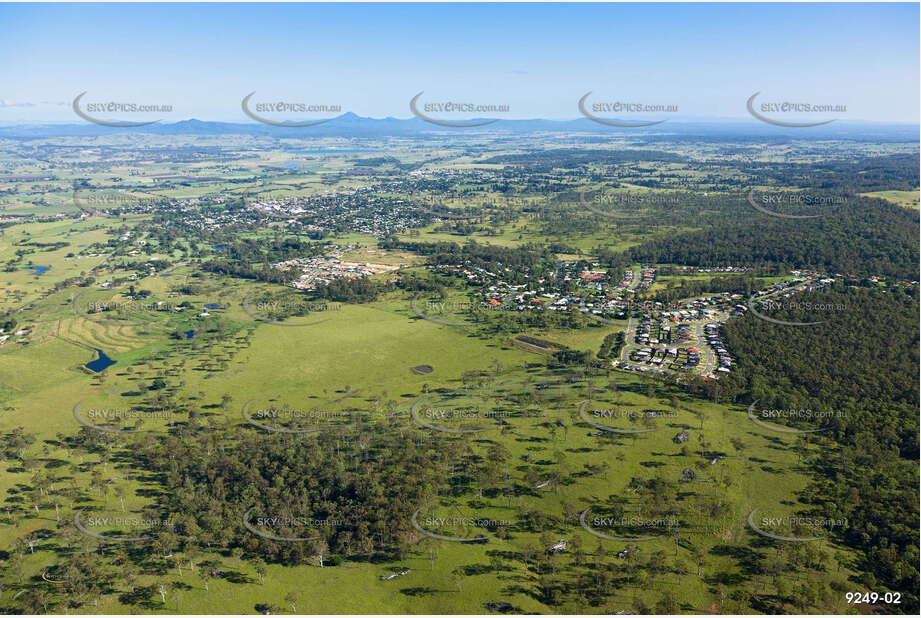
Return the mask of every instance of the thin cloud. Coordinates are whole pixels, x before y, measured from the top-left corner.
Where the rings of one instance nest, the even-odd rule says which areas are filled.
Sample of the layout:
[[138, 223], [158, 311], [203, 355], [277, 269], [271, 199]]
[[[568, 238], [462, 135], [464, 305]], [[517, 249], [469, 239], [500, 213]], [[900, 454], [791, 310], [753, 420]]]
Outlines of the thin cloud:
[[66, 105], [66, 102], [45, 101], [41, 101], [37, 103], [29, 102], [21, 102], [10, 100], [0, 99], [0, 108], [33, 108], [33, 107], [49, 105], [56, 106], [61, 106]]

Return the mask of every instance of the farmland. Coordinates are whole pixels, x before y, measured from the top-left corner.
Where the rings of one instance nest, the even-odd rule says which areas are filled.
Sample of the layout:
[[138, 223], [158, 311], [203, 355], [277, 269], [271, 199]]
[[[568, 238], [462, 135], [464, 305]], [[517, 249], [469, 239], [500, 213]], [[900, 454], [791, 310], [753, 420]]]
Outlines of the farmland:
[[[917, 303], [916, 246], [911, 253], [913, 211], [842, 191], [833, 224], [866, 230], [861, 208], [873, 208], [881, 240], [867, 234], [866, 259], [830, 252], [820, 264], [808, 251], [747, 256], [734, 243], [776, 226], [728, 187], [736, 183], [766, 187], [788, 171], [772, 154], [756, 165], [728, 156], [720, 174], [703, 172], [725, 144], [667, 145], [672, 156], [624, 137], [611, 148], [597, 149], [574, 135], [567, 149], [545, 148], [536, 142], [455, 138], [435, 156], [424, 140], [291, 140], [207, 138], [223, 156], [179, 162], [186, 138], [146, 136], [127, 144], [114, 137], [76, 155], [45, 143], [50, 163], [41, 171], [23, 154], [6, 160], [4, 174], [50, 178], [10, 182], [1, 214], [0, 427], [3, 443], [0, 607], [9, 612], [130, 613], [280, 613], [761, 613], [846, 611], [842, 590], [872, 590], [875, 549], [850, 533], [840, 506], [815, 489], [832, 462], [852, 456], [847, 417], [819, 423], [783, 412], [800, 396], [752, 369], [752, 352], [703, 333], [742, 330], [757, 338], [760, 319], [802, 320], [796, 300], [872, 292], [881, 308]], [[657, 367], [636, 357], [644, 322], [655, 344], [682, 347], [674, 362]], [[838, 300], [822, 317], [850, 332], [857, 330]], [[907, 373], [879, 349], [877, 371], [898, 382]], [[892, 312], [888, 327], [899, 333], [894, 350], [910, 339], [903, 313]], [[640, 163], [607, 160], [627, 148], [643, 151]], [[140, 145], [168, 150], [166, 157], [146, 162]], [[649, 259], [684, 249], [692, 246], [694, 259]], [[67, 170], [73, 162], [93, 164], [79, 179]], [[830, 142], [824, 154], [831, 160], [846, 146]], [[881, 144], [872, 147], [895, 157], [903, 147]], [[797, 175], [783, 191], [808, 191]], [[708, 361], [688, 366], [693, 345]], [[793, 141], [784, 155], [808, 161]], [[899, 430], [910, 434], [912, 422], [899, 411]], [[894, 249], [881, 261], [873, 241]], [[605, 194], [598, 173], [615, 178]], [[911, 493], [894, 471], [900, 497]]]

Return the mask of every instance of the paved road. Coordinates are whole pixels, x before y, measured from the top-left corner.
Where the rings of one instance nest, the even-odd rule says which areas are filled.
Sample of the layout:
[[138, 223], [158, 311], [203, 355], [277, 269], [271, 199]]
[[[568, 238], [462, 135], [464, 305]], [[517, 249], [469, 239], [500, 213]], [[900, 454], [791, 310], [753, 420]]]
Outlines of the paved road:
[[641, 270], [632, 270], [633, 274], [633, 277], [630, 284], [628, 286], [627, 290], [635, 290], [638, 286], [641, 280], [640, 274]]
[[710, 319], [696, 323], [695, 336], [698, 344], [694, 346], [700, 348], [705, 359], [705, 368], [701, 371], [701, 375], [710, 376], [715, 367], [716, 363], [716, 355], [712, 347], [708, 343], [704, 331], [705, 324], [710, 323]]
[[[673, 344], [657, 347], [653, 345], [643, 346], [635, 343], [636, 330], [639, 322], [636, 318], [630, 316], [625, 333], [625, 344], [621, 352], [620, 359], [622, 363], [632, 363], [638, 365], [644, 365], [644, 363], [629, 361], [630, 353], [642, 347], [652, 347], [655, 351], [675, 347], [695, 347], [701, 350], [701, 355], [704, 362], [703, 368], [695, 371], [701, 375], [710, 376], [715, 369], [717, 361], [716, 353], [707, 342], [704, 330], [705, 324], [725, 319], [725, 316], [717, 316], [711, 319], [684, 321], [695, 326], [691, 340], [678, 344]], [[660, 367], [657, 365], [647, 365], [651, 367]]]
[[625, 330], [625, 344], [622, 349], [621, 354], [621, 360], [624, 362], [629, 362], [629, 355], [631, 351], [640, 347], [635, 342], [636, 328], [638, 324], [638, 320], [633, 317], [629, 317], [626, 329]]

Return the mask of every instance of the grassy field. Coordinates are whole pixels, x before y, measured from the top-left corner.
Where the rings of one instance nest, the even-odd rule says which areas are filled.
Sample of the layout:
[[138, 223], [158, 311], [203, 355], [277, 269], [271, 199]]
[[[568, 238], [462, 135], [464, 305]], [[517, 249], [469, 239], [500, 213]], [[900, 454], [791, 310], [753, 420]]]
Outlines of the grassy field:
[[[688, 609], [708, 610], [715, 601], [711, 583], [692, 576], [661, 575], [656, 586], [628, 584], [607, 607], [548, 606], [528, 591], [537, 584], [535, 573], [519, 557], [528, 546], [541, 546], [541, 535], [515, 526], [532, 509], [558, 514], [564, 523], [551, 528], [553, 540], [578, 538], [590, 556], [600, 542], [566, 513], [608, 503], [615, 496], [628, 499], [633, 479], [678, 478], [686, 468], [698, 470], [685, 491], [728, 505], [716, 518], [700, 517], [682, 522], [681, 535], [708, 554], [708, 568], [724, 577], [748, 577], [731, 553], [714, 552], [715, 547], [756, 542], [744, 519], [751, 508], [777, 515], [795, 510], [794, 495], [808, 480], [798, 466], [794, 439], [768, 432], [750, 422], [744, 410], [690, 398], [673, 388], [619, 372], [587, 378], [564, 369], [547, 371], [541, 356], [475, 334], [472, 328], [439, 324], [419, 318], [410, 307], [410, 296], [399, 293], [367, 305], [346, 305], [290, 322], [324, 320], [308, 326], [294, 327], [258, 322], [242, 311], [241, 300], [259, 287], [210, 277], [192, 303], [221, 302], [220, 321], [188, 340], [169, 337], [188, 318], [148, 311], [145, 325], [98, 324], [78, 315], [63, 316], [71, 292], [62, 289], [34, 309], [43, 316], [29, 345], [0, 349], [0, 382], [9, 386], [0, 426], [5, 432], [21, 425], [39, 438], [27, 466], [8, 466], [0, 488], [15, 495], [35, 481], [35, 471], [53, 469], [54, 462], [71, 462], [56, 473], [65, 482], [89, 489], [82, 502], [42, 503], [2, 528], [0, 543], [11, 548], [16, 537], [42, 539], [22, 560], [25, 587], [44, 586], [40, 574], [57, 563], [53, 529], [83, 507], [91, 512], [138, 512], [157, 485], [98, 453], [74, 462], [55, 437], [81, 430], [72, 409], [79, 400], [85, 419], [92, 409], [135, 409], [150, 399], [137, 388], [165, 377], [165, 396], [203, 404], [217, 421], [243, 428], [243, 403], [296, 407], [322, 406], [356, 410], [391, 409], [397, 415], [376, 421], [425, 433], [409, 413], [421, 396], [435, 409], [514, 410], [504, 431], [491, 420], [481, 421], [486, 433], [457, 437], [478, 453], [497, 443], [508, 449], [516, 480], [534, 486], [544, 479], [558, 479], [508, 502], [500, 497], [476, 500], [443, 497], [432, 513], [462, 512], [511, 523], [509, 536], [478, 544], [428, 541], [422, 536], [404, 560], [374, 564], [347, 562], [335, 567], [269, 565], [262, 584], [251, 564], [236, 554], [217, 555], [223, 571], [237, 573], [232, 580], [216, 577], [205, 586], [195, 572], [165, 560], [161, 571], [139, 574], [136, 586], [179, 582], [140, 604], [147, 612], [211, 612], [218, 602], [223, 612], [249, 613], [262, 603], [289, 610], [284, 599], [294, 591], [298, 611], [333, 612], [479, 613], [490, 602], [507, 602], [525, 612], [611, 612], [630, 609], [637, 598], [653, 605], [666, 584]], [[626, 436], [599, 432], [579, 418], [580, 404], [591, 397], [588, 410], [615, 409], [636, 413], [601, 423], [622, 429], [650, 428], [636, 420], [647, 410], [668, 410], [670, 415], [652, 420], [654, 431]], [[531, 334], [579, 349], [596, 350], [605, 334], [619, 327]], [[138, 608], [112, 593], [80, 611], [126, 614]], [[81, 367], [94, 356], [86, 346], [103, 348], [118, 362], [100, 375]], [[677, 551], [671, 536], [639, 543], [643, 555]], [[156, 298], [168, 296], [175, 279], [155, 277], [143, 282]], [[145, 418], [141, 428], [162, 433], [174, 419]], [[686, 452], [671, 439], [683, 429], [692, 434]], [[725, 458], [706, 466], [697, 450]], [[409, 567], [409, 574], [387, 582], [380, 577]], [[608, 552], [622, 551], [624, 543], [602, 540]], [[590, 568], [569, 565], [567, 578]], [[464, 396], [431, 394], [436, 386]], [[818, 439], [804, 446], [811, 451], [826, 447]], [[93, 476], [113, 481], [102, 491]], [[472, 369], [481, 373], [472, 383], [463, 376]], [[428, 375], [412, 371], [422, 364], [433, 368]], [[437, 545], [437, 558], [430, 560], [428, 545]], [[14, 585], [5, 594], [5, 601], [23, 587]], [[111, 298], [118, 290], [92, 292]], [[530, 404], [515, 403], [527, 392]], [[677, 550], [688, 561], [688, 550]]]
[[907, 191], [892, 190], [888, 191], [883, 191], [863, 193], [860, 195], [868, 197], [875, 197], [887, 200], [900, 206], [916, 210], [919, 210], [919, 200], [921, 200], [921, 190]]
[[[0, 431], [5, 454], [0, 482], [0, 608], [18, 609], [18, 595], [40, 592], [56, 611], [74, 613], [496, 613], [494, 603], [507, 603], [519, 613], [610, 614], [654, 607], [671, 593], [682, 613], [731, 612], [740, 606], [730, 592], [757, 589], [789, 611], [794, 602], [779, 590], [804, 578], [828, 586], [848, 581], [854, 559], [828, 538], [799, 549], [758, 536], [746, 522], [751, 511], [775, 518], [811, 509], [800, 497], [811, 480], [806, 460], [839, 455], [831, 441], [818, 433], [803, 437], [771, 431], [752, 422], [746, 408], [690, 394], [678, 384], [604, 365], [562, 364], [536, 346], [516, 345], [513, 338], [527, 336], [594, 357], [607, 335], [626, 329], [626, 322], [577, 328], [529, 328], [496, 334], [488, 310], [475, 325], [465, 306], [472, 298], [452, 287], [444, 297], [421, 293], [391, 289], [370, 303], [315, 305], [307, 313], [275, 309], [268, 303], [302, 305], [306, 295], [291, 289], [204, 270], [197, 260], [214, 258], [206, 233], [191, 234], [164, 253], [154, 234], [131, 235], [144, 220], [93, 217], [7, 225], [0, 235], [0, 307], [14, 323], [0, 347]], [[217, 443], [244, 435], [278, 438], [246, 415], [263, 408], [324, 410], [337, 420], [314, 423], [319, 430], [346, 436], [362, 419], [378, 434], [425, 442], [444, 432], [478, 466], [502, 454], [502, 481], [469, 481], [467, 470], [452, 470], [419, 507], [426, 516], [501, 520], [501, 532], [481, 526], [426, 526], [430, 532], [467, 539], [489, 531], [488, 543], [434, 540], [403, 520], [388, 523], [411, 538], [407, 554], [327, 565], [270, 563], [262, 577], [236, 537], [198, 543], [207, 549], [164, 551], [143, 543], [140, 550], [85, 534], [71, 525], [76, 515], [137, 515], [183, 487], [133, 462], [140, 446], [167, 436], [181, 440], [199, 418]], [[350, 142], [289, 140], [281, 152], [254, 138], [234, 143], [245, 155], [224, 164], [122, 163], [87, 173], [95, 187], [125, 179], [167, 198], [189, 198], [212, 194], [257, 197], [306, 195], [364, 187], [367, 181], [350, 170], [378, 152], [318, 154], [315, 149], [363, 150]], [[522, 216], [501, 224], [480, 222], [472, 233], [442, 222], [396, 235], [408, 241], [560, 246], [560, 259], [591, 259], [599, 247], [617, 251], [688, 229], [673, 221], [648, 230], [586, 220], [578, 231], [557, 231], [537, 218]], [[650, 191], [635, 182], [655, 176], [699, 187], [712, 174], [683, 164], [646, 162], [599, 169], [630, 193]], [[502, 169], [478, 162], [481, 153], [446, 138], [438, 149], [393, 141], [407, 164], [436, 158], [425, 170]], [[42, 579], [76, 554], [100, 563], [110, 578], [105, 589], [66, 608], [75, 588]], [[342, 260], [415, 267], [424, 261], [413, 253], [383, 250], [371, 234], [333, 234], [326, 240], [355, 247]], [[594, 530], [622, 540], [597, 537], [579, 523], [580, 512], [606, 513], [618, 506], [639, 519], [673, 512], [680, 521], [671, 528], [597, 525]], [[67, 191], [76, 171], [52, 179], [43, 213], [75, 212]], [[471, 183], [443, 202], [445, 208], [461, 208], [481, 198], [501, 207], [505, 194]], [[594, 605], [568, 591], [601, 581], [596, 562], [611, 572], [615, 591]], [[280, 235], [283, 221], [236, 231], [241, 238], [268, 240]], [[715, 278], [720, 273], [658, 277], [651, 294], [677, 283]], [[772, 145], [755, 156], [764, 161], [782, 161], [800, 145]], [[871, 194], [917, 209], [918, 192], [883, 191]], [[98, 529], [107, 535], [144, 536], [142, 526], [105, 524]], [[35, 211], [31, 198], [3, 205], [4, 214]], [[87, 367], [99, 350], [115, 363], [98, 373]], [[783, 568], [804, 554], [820, 557], [794, 573]], [[291, 438], [291, 449], [310, 461], [307, 443]], [[561, 554], [548, 554], [548, 546], [565, 539], [570, 545]], [[68, 161], [78, 163], [104, 156], [93, 149]], [[845, 611], [841, 600], [806, 606]], [[383, 176], [400, 168], [385, 161], [375, 167]], [[618, 137], [605, 147], [631, 147], [633, 142]], [[567, 589], [552, 603], [551, 582]], [[152, 136], [142, 138], [145, 145], [163, 145]], [[223, 575], [202, 579], [218, 566]], [[19, 445], [20, 432], [35, 440]], [[221, 522], [236, 532], [239, 522]]]
[[[498, 234], [483, 230], [466, 235], [455, 234], [438, 230], [440, 223], [416, 230], [420, 235], [403, 234], [398, 236], [401, 240], [431, 242], [453, 242], [462, 245], [469, 237], [479, 243], [507, 247], [515, 247], [530, 243], [544, 244], [561, 243], [579, 250], [583, 252], [583, 257], [590, 255], [593, 248], [604, 247], [614, 251], [621, 251], [640, 244], [647, 236], [640, 234], [601, 228], [591, 233], [566, 235], [565, 239], [562, 235], [550, 235], [541, 233], [533, 222], [522, 219], [517, 222], [501, 226]], [[684, 228], [662, 226], [661, 230], [663, 234], [672, 233]]]

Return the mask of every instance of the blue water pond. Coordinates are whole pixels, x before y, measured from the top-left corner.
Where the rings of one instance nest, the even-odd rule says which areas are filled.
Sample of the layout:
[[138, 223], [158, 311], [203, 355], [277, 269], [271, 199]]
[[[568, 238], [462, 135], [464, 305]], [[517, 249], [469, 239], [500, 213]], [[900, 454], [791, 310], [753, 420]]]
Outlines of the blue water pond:
[[117, 361], [110, 359], [101, 349], [95, 349], [98, 356], [96, 359], [86, 364], [85, 366], [92, 371], [98, 373], [104, 370], [110, 366], [116, 364]]

